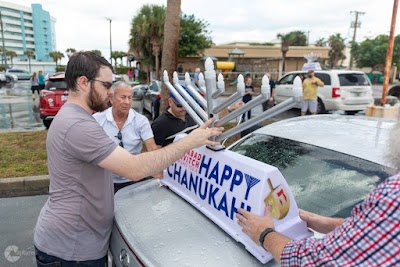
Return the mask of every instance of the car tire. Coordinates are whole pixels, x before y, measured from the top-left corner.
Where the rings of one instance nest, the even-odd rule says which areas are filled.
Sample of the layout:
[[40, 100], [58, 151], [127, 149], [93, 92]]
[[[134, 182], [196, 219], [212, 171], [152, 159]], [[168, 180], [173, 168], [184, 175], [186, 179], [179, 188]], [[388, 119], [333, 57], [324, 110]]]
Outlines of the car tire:
[[325, 114], [327, 112], [325, 108], [325, 106], [321, 99], [319, 98], [318, 97], [317, 104], [317, 114]]
[[43, 123], [47, 130], [48, 129], [49, 129], [50, 126], [52, 121], [50, 120], [43, 119]]
[[393, 86], [392, 89], [391, 87], [388, 93], [389, 96], [393, 96], [398, 98], [400, 101], [400, 85], [395, 85], [397, 86]]
[[11, 77], [6, 77], [6, 82], [9, 83], [14, 79], [9, 78]]

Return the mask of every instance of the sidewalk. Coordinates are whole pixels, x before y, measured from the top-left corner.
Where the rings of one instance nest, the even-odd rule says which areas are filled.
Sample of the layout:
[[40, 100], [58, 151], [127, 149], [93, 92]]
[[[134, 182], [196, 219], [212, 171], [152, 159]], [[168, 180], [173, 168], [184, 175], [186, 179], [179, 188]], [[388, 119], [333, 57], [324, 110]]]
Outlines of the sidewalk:
[[25, 177], [3, 178], [0, 179], [0, 198], [12, 197], [27, 196], [43, 194], [48, 194], [49, 180], [48, 175], [44, 175], [42, 176], [29, 176]]

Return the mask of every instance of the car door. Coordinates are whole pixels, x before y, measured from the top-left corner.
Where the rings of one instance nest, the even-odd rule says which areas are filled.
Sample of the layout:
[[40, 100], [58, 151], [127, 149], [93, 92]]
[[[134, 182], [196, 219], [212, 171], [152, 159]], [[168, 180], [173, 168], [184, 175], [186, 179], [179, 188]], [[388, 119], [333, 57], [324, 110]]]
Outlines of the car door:
[[153, 81], [147, 88], [144, 94], [143, 101], [144, 109], [145, 109], [150, 112], [151, 112], [151, 108], [152, 104], [157, 97], [157, 95], [160, 91], [159, 85], [157, 81]]
[[275, 87], [276, 95], [276, 99], [275, 99], [277, 103], [280, 103], [292, 97], [293, 97], [293, 79], [301, 73], [295, 73], [289, 73], [285, 75], [279, 80], [276, 83], [276, 89]]

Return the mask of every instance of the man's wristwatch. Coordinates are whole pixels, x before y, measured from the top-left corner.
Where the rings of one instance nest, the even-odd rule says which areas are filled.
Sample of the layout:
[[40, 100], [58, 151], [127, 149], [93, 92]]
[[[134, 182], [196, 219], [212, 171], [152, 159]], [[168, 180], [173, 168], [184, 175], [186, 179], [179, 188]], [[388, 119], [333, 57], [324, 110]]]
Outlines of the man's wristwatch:
[[259, 241], [261, 246], [265, 249], [265, 248], [263, 244], [266, 236], [271, 233], [276, 231], [272, 228], [269, 227], [267, 228], [260, 234]]

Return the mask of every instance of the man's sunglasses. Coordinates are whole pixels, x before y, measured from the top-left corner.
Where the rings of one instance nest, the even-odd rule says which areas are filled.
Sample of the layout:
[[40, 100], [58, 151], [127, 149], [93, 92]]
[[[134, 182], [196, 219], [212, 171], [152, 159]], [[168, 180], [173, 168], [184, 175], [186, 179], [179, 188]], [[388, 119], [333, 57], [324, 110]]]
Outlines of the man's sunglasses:
[[120, 145], [123, 149], [124, 147], [124, 145], [122, 141], [122, 133], [119, 131], [117, 135], [118, 136], [114, 136], [118, 138], [120, 142], [119, 143], [119, 147]]
[[96, 81], [101, 83], [106, 89], [110, 89], [112, 87], [113, 83], [109, 82], [106, 82], [95, 79], [92, 79], [92, 81]]

